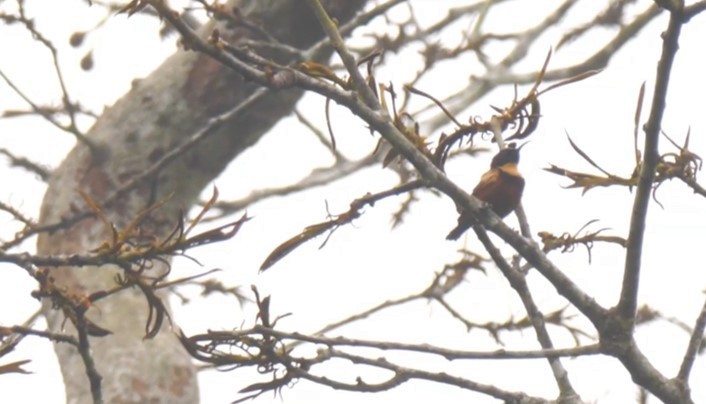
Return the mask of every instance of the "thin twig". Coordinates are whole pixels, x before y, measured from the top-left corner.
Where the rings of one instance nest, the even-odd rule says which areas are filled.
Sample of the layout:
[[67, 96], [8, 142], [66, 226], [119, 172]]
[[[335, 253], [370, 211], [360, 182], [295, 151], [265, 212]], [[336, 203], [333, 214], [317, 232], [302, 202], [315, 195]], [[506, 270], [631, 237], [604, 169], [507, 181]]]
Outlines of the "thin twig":
[[102, 377], [98, 371], [96, 365], [92, 356], [88, 336], [88, 331], [85, 316], [80, 312], [76, 317], [76, 327], [78, 335], [78, 351], [85, 368], [86, 374], [89, 380], [90, 388], [93, 401], [94, 404], [102, 404], [103, 401], [101, 385], [102, 381]]
[[706, 329], [706, 302], [705, 302], [698, 317], [697, 318], [686, 350], [678, 373], [677, 378], [684, 386], [688, 386], [690, 373], [693, 367], [697, 354], [703, 345], [704, 339], [704, 332]]
[[357, 62], [347, 49], [335, 22], [330, 18], [319, 0], [307, 0], [308, 5], [313, 11], [322, 26], [328, 35], [334, 48], [345, 65], [353, 83], [353, 86], [358, 94], [363, 99], [367, 106], [375, 110], [379, 109], [380, 105], [375, 94], [359, 71]]

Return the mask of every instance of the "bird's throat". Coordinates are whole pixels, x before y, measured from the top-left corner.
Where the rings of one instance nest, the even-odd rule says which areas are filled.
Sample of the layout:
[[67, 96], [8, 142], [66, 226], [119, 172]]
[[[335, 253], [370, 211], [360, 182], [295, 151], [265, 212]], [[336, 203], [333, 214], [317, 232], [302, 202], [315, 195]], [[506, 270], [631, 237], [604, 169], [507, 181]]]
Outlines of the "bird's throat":
[[498, 170], [508, 175], [516, 177], [522, 177], [519, 171], [518, 170], [517, 164], [512, 163], [508, 163], [498, 167]]

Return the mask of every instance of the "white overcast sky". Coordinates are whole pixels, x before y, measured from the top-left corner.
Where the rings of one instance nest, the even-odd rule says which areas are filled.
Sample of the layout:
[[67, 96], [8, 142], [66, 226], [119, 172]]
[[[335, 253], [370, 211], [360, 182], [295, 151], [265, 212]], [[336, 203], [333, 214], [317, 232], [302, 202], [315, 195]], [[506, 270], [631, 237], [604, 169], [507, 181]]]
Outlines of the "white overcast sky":
[[[459, 245], [443, 239], [455, 222], [455, 209], [448, 199], [427, 195], [415, 206], [404, 225], [390, 231], [390, 215], [397, 207], [394, 201], [377, 204], [352, 226], [339, 230], [321, 251], [314, 242], [306, 245], [260, 276], [256, 271], [265, 256], [280, 242], [326, 217], [326, 202], [333, 213], [343, 212], [354, 198], [392, 186], [395, 177], [376, 166], [336, 185], [252, 206], [248, 213], [255, 217], [234, 240], [192, 252], [205, 268], [224, 268], [219, 277], [226, 285], [257, 285], [264, 294], [273, 294], [273, 313], [294, 313], [281, 325], [294, 331], [313, 331], [332, 321], [390, 299], [412, 294], [427, 285], [444, 263], [456, 261]], [[591, 79], [552, 92], [542, 97], [542, 123], [523, 152], [521, 168], [528, 182], [523, 201], [534, 232], [545, 230], [557, 233], [574, 231], [591, 219], [602, 219], [594, 228], [609, 227], [616, 234], [626, 236], [632, 195], [625, 189], [593, 190], [582, 196], [580, 190], [561, 190], [567, 181], [542, 170], [551, 163], [585, 172], [592, 170], [569, 147], [566, 132], [605, 169], [620, 175], [630, 176], [634, 108], [639, 87], [645, 81], [649, 101], [661, 44], [658, 36], [667, 24], [665, 14], [654, 22], [616, 56], [606, 70]], [[132, 79], [145, 76], [175, 49], [174, 40], [162, 41], [156, 35], [157, 24], [151, 18], [116, 16], [80, 50], [67, 47], [71, 32], [90, 29], [102, 13], [82, 0], [47, 1], [27, 0], [28, 13], [36, 17], [38, 28], [60, 45], [61, 61], [73, 98], [99, 112], [128, 90]], [[703, 255], [706, 203], [680, 182], [666, 183], [657, 194], [665, 209], [651, 203], [640, 300], [691, 325], [703, 303], [706, 278]], [[241, 155], [216, 182], [223, 199], [242, 197], [257, 188], [284, 184], [307, 173], [310, 168], [328, 162], [326, 151], [292, 118], [284, 120], [254, 148]], [[684, 28], [672, 77], [663, 129], [679, 143], [691, 127], [691, 149], [705, 155], [703, 96], [706, 92], [703, 41], [706, 36], [706, 16], [699, 16]], [[418, 302], [403, 309], [387, 310], [367, 323], [339, 330], [344, 335], [428, 343], [466, 349], [496, 349], [488, 337], [481, 331], [467, 332], [436, 306]], [[0, 27], [0, 68], [32, 98], [59, 105], [59, 94], [46, 51], [35, 46], [23, 29]], [[64, 395], [59, 372], [50, 344], [28, 337], [14, 353], [1, 359], [0, 364], [30, 357], [32, 375], [3, 375], [0, 380], [1, 395], [26, 402], [64, 403]], [[496, 402], [452, 387], [414, 382], [387, 393], [363, 395], [337, 392], [304, 382], [283, 391], [284, 403], [378, 403], [401, 402]], [[501, 387], [552, 398], [553, 383], [545, 362], [449, 362], [394, 356], [401, 363], [419, 364], [424, 360], [429, 368], [462, 374], [482, 382], [502, 379]], [[552, 259], [607, 307], [615, 303], [622, 275], [623, 249], [599, 245], [594, 248], [591, 266], [580, 247], [573, 255], [553, 253]], [[57, 166], [74, 143], [72, 138], [35, 119], [0, 120], [0, 146], [53, 167]], [[581, 397], [603, 403], [633, 402], [636, 394], [628, 374], [611, 358], [563, 360]], [[488, 276], [470, 275], [465, 295], [451, 295], [450, 300], [464, 307], [476, 307], [475, 321], [502, 321], [524, 313], [501, 275], [491, 268]], [[177, 322], [188, 334], [252, 323], [252, 308], [242, 311], [232, 299], [218, 297], [175, 308]], [[37, 285], [19, 268], [2, 264], [0, 272], [0, 326], [21, 323], [39, 306], [28, 294]], [[638, 330], [638, 342], [655, 365], [669, 376], [675, 375], [688, 336], [672, 324], [657, 323]], [[32, 175], [8, 168], [6, 160], [0, 157], [1, 200], [36, 216], [45, 186]], [[200, 377], [203, 403], [226, 403], [238, 398], [237, 390], [254, 381], [252, 373], [208, 371]], [[340, 112], [334, 120], [339, 149], [351, 157], [370, 153], [376, 144], [360, 122]], [[488, 153], [477, 160], [450, 164], [448, 174], [470, 190], [491, 157]], [[389, 65], [379, 70], [380, 81], [392, 80], [399, 88], [415, 66], [409, 54], [388, 55]], [[501, 15], [491, 14], [487, 23], [514, 27], [527, 22], [538, 2], [528, 0]], [[539, 306], [546, 311], [561, 307], [562, 301], [547, 283], [534, 274], [528, 276]], [[559, 65], [577, 60], [609, 32], [605, 30], [590, 38], [582, 49], [558, 50], [551, 64]], [[699, 357], [691, 379], [695, 402], [706, 402], [706, 367]], [[471, 115], [489, 114], [488, 104], [504, 106], [513, 96], [509, 87], [483, 98]], [[447, 8], [463, 1], [429, 1], [420, 16], [432, 21], [444, 14]], [[534, 333], [507, 335], [507, 349], [536, 349]], [[466, 79], [470, 67], [459, 63], [449, 68], [448, 82], [432, 83], [440, 90]], [[4, 83], [0, 83], [0, 110], [27, 107]], [[313, 120], [323, 124], [323, 100], [310, 95], [306, 109]], [[88, 73], [79, 70], [79, 61], [89, 47], [94, 47], [95, 70]], [[8, 238], [19, 228], [5, 215], [0, 215], [0, 236]], [[181, 276], [203, 270], [190, 261], [178, 260], [174, 271]], [[541, 65], [545, 54], [542, 50], [521, 66], [528, 69]], [[557, 346], [570, 346], [572, 340], [564, 333], [557, 333]], [[570, 14], [573, 22], [592, 9], [584, 5]], [[281, 399], [263, 395], [256, 403], [280, 403]], [[539, 42], [547, 49], [556, 43], [556, 35]], [[0, 9], [14, 7], [14, 0], [0, 1]], [[467, 237], [469, 248], [479, 248], [476, 240]], [[665, 138], [661, 138], [663, 152], [669, 150]], [[352, 381], [359, 372], [345, 376]]]

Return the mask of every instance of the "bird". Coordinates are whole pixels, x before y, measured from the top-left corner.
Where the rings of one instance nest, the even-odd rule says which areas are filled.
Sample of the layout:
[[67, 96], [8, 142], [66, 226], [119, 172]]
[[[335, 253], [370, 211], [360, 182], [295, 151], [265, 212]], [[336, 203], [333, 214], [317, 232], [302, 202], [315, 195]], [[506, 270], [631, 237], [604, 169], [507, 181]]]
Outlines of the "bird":
[[[503, 218], [512, 212], [518, 205], [521, 199], [525, 185], [525, 181], [518, 169], [521, 147], [517, 148], [514, 143], [510, 143], [506, 148], [501, 150], [493, 157], [489, 170], [483, 174], [479, 182], [473, 190], [472, 195], [482, 201], [488, 204], [497, 215]], [[459, 217], [457, 226], [447, 235], [446, 240], [456, 240], [467, 230], [477, 222], [471, 215], [462, 213]]]

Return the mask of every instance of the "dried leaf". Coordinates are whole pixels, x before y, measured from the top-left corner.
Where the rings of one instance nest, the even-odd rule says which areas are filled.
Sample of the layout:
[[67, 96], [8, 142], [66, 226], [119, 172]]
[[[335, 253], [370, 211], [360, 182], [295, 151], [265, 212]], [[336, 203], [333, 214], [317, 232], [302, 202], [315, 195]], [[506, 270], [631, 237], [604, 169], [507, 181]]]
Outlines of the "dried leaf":
[[216, 202], [218, 198], [219, 193], [217, 187], [214, 185], [211, 198], [204, 204], [201, 210], [197, 216], [191, 222], [188, 228], [183, 232], [184, 236], [188, 235], [188, 234], [197, 224], [201, 222], [206, 213], [213, 207]]
[[599, 166], [583, 151], [576, 145], [567, 133], [567, 138], [570, 144], [575, 151], [590, 164], [597, 169], [608, 176], [612, 175], [610, 174]]
[[614, 185], [631, 186], [637, 186], [637, 177], [628, 179], [611, 175], [607, 177], [603, 177], [589, 174], [570, 171], [551, 164], [550, 168], [545, 168], [544, 170], [570, 179], [574, 182], [564, 188], [583, 188], [583, 195], [592, 188], [601, 186], [605, 187]]
[[638, 145], [638, 139], [639, 125], [644, 98], [645, 92], [645, 82], [643, 82], [640, 88], [636, 108], [634, 119], [634, 146], [635, 158], [636, 166], [640, 164], [641, 157]]
[[573, 83], [578, 82], [591, 77], [602, 72], [602, 69], [595, 70], [591, 70], [584, 72], [578, 74], [569, 78], [560, 81], [553, 84], [539, 92], [538, 95], [543, 94], [557, 88]]
[[315, 224], [307, 227], [299, 234], [293, 237], [281, 244], [271, 252], [260, 267], [260, 271], [265, 271], [287, 255], [306, 242], [322, 234], [338, 225], [337, 221], [331, 220], [326, 222]]
[[25, 370], [21, 366], [31, 362], [31, 360], [22, 360], [14, 362], [3, 365], [0, 365], [0, 375], [5, 374], [11, 373], [28, 374], [32, 374], [32, 372]]

